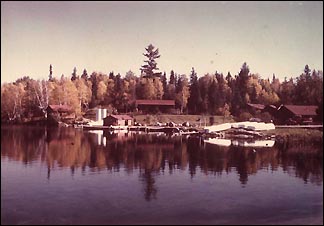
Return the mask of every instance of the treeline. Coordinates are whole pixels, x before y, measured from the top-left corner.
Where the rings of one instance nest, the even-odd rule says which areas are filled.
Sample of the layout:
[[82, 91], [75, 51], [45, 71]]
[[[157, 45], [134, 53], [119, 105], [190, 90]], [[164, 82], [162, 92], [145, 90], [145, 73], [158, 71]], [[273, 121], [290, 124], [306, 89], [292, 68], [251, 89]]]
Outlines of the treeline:
[[112, 72], [108, 73], [92, 72], [89, 76], [85, 68], [80, 75], [75, 67], [70, 77], [62, 75], [59, 79], [53, 77], [52, 65], [50, 65], [49, 80], [35, 80], [27, 76], [21, 78], [12, 83], [5, 83], [1, 85], [1, 121], [22, 121], [30, 119], [36, 116], [46, 117], [46, 109], [49, 104], [67, 104], [73, 108], [77, 116], [81, 116], [87, 110], [99, 105], [107, 107], [116, 112], [126, 112], [135, 111], [134, 100], [139, 99], [175, 99], [177, 111], [183, 114], [191, 114], [232, 115], [237, 116], [247, 111], [247, 103], [272, 104], [277, 106], [281, 104], [312, 105], [319, 105], [319, 114], [322, 115], [323, 109], [323, 71], [311, 70], [307, 64], [302, 74], [295, 78], [285, 78], [282, 83], [273, 75], [272, 79], [264, 79], [258, 74], [251, 73], [248, 65], [244, 62], [238, 74], [233, 75], [229, 72], [225, 75], [217, 71], [213, 74], [198, 75], [193, 67], [189, 75], [176, 73], [173, 69], [169, 74], [159, 72], [155, 60], [160, 57], [157, 49], [150, 44], [143, 55], [148, 58], [141, 68], [141, 75], [137, 76], [134, 72], [130, 71], [123, 75]]

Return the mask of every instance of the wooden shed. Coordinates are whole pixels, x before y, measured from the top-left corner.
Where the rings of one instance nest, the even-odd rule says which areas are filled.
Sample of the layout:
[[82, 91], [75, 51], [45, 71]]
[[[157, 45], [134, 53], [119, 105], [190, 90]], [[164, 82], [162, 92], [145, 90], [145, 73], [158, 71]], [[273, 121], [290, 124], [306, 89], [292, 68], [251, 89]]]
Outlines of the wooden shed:
[[318, 107], [314, 105], [281, 105], [278, 109], [277, 113], [277, 117], [280, 121], [281, 123], [285, 123], [286, 121], [290, 119], [294, 119], [294, 120], [298, 119], [302, 120], [308, 118], [314, 119], [317, 115], [316, 111]]
[[47, 122], [49, 125], [54, 124], [52, 125], [56, 125], [60, 122], [71, 123], [75, 118], [75, 114], [72, 108], [73, 107], [71, 107], [67, 105], [49, 105], [47, 108]]
[[276, 106], [272, 105], [255, 104], [249, 103], [248, 104], [247, 103], [248, 107], [248, 108], [251, 114], [252, 112], [253, 116], [255, 113], [262, 113], [267, 112], [274, 117], [278, 116], [277, 115], [277, 110]]
[[175, 101], [173, 100], [147, 100], [141, 99], [143, 100], [136, 100], [135, 103], [135, 107], [139, 110], [145, 112], [157, 112], [155, 111], [167, 112], [175, 108]]
[[103, 125], [106, 126], [128, 126], [133, 125], [134, 121], [134, 120], [131, 116], [127, 115], [109, 115], [103, 119]]

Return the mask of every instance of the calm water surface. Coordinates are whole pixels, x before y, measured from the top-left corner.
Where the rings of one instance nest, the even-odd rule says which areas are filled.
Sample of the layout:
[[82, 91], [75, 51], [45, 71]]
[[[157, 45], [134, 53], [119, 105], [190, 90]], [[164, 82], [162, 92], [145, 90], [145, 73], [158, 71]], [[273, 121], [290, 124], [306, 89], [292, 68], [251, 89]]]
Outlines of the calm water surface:
[[203, 143], [198, 137], [173, 136], [162, 134], [151, 135], [134, 133], [104, 134], [93, 133], [71, 128], [49, 129], [38, 127], [1, 127], [1, 224], [8, 224], [323, 224], [323, 157], [322, 144], [292, 143], [276, 144], [272, 147], [260, 148], [251, 148], [231, 146], [226, 147]]

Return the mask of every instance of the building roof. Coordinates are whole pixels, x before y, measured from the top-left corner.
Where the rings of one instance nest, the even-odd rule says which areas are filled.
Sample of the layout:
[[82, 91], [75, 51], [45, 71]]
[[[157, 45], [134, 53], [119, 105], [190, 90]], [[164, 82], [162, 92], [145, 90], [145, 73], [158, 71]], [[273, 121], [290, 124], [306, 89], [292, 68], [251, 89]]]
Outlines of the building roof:
[[254, 104], [248, 103], [247, 105], [251, 106], [252, 107], [257, 109], [262, 110], [265, 108], [265, 105], [259, 104]]
[[294, 114], [297, 115], [302, 115], [300, 116], [306, 115], [311, 116], [315, 116], [317, 115], [316, 110], [318, 107], [319, 106], [312, 105], [306, 106], [308, 105], [284, 105], [280, 107], [279, 110], [283, 107], [284, 107], [290, 111]]
[[72, 108], [70, 106], [66, 105], [50, 105], [47, 107], [53, 110], [53, 111], [62, 112], [71, 112], [72, 110]]
[[133, 118], [131, 116], [127, 115], [109, 115], [105, 118], [110, 117], [112, 117], [118, 120], [132, 120]]
[[175, 106], [175, 101], [173, 100], [136, 100], [136, 105], [148, 105], [165, 106]]
[[274, 105], [266, 105], [265, 108], [269, 107], [275, 109], [276, 109], [278, 108]]

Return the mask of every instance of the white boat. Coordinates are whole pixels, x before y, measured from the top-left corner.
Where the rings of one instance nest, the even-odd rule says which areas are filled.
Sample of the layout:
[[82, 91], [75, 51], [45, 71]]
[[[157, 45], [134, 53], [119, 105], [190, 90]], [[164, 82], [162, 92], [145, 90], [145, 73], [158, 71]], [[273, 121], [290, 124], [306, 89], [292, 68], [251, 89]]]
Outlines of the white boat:
[[243, 121], [245, 122], [227, 123], [217, 125], [209, 126], [204, 127], [204, 130], [209, 133], [222, 131], [227, 130], [232, 128], [243, 129], [259, 131], [266, 130], [271, 130], [275, 129], [275, 125], [272, 123], [257, 122]]
[[245, 121], [243, 122], [231, 123], [233, 129], [234, 128], [241, 128], [254, 130], [258, 131], [267, 130], [271, 130], [275, 129], [275, 125], [273, 123], [255, 122]]
[[231, 123], [226, 123], [222, 124], [209, 126], [204, 127], [204, 129], [207, 133], [210, 132], [217, 132], [227, 130], [231, 128]]

